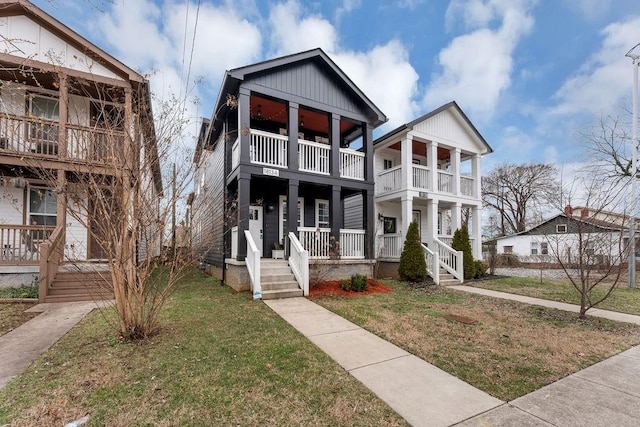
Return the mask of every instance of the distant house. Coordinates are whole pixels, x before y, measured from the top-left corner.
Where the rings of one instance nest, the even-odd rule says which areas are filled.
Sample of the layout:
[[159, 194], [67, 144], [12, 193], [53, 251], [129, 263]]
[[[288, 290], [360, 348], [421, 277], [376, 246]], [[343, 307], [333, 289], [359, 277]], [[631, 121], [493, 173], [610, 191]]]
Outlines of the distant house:
[[428, 266], [432, 277], [438, 282], [440, 267], [453, 275], [457, 281], [462, 281], [462, 258], [450, 247], [453, 233], [465, 223], [468, 227], [474, 258], [481, 259], [481, 229], [480, 218], [482, 206], [481, 191], [481, 156], [491, 153], [492, 149], [460, 108], [456, 102], [451, 102], [391, 131], [374, 142], [374, 165], [376, 181], [375, 205], [378, 218], [376, 252], [388, 276], [396, 273], [407, 230], [412, 221], [417, 221], [426, 253], [431, 259], [440, 258], [439, 268]]
[[[320, 48], [226, 71], [212, 118], [203, 122], [195, 156], [195, 189], [189, 200], [191, 208], [190, 230], [193, 251], [206, 269], [237, 289], [259, 289], [258, 282], [268, 280], [266, 272], [259, 269], [260, 259], [287, 257], [284, 265], [276, 276], [280, 290], [287, 274], [297, 273], [298, 283], [292, 283], [286, 293], [294, 295], [306, 292], [309, 278], [299, 270], [309, 269], [308, 255], [312, 269], [319, 259], [326, 266], [332, 261], [331, 274], [347, 277], [353, 272], [363, 271], [371, 276], [375, 241], [373, 129], [386, 121], [386, 117]], [[349, 207], [353, 197], [363, 200], [355, 217]]]
[[[63, 197], [66, 189], [73, 188], [83, 194], [76, 178], [93, 174], [105, 179], [123, 171], [115, 166], [114, 158], [120, 159], [133, 138], [148, 142], [146, 153], [136, 155], [157, 156], [148, 81], [143, 77], [26, 0], [1, 0], [0, 6], [0, 243], [2, 250], [0, 273], [38, 273], [41, 284], [45, 274], [49, 283], [54, 282], [58, 266], [68, 260], [94, 262], [104, 260], [104, 250], [97, 242], [95, 229], [103, 220], [90, 209], [97, 201], [92, 194], [84, 195], [82, 206], [88, 206], [84, 221], [79, 221], [70, 214], [70, 208], [80, 200]], [[41, 288], [40, 301], [54, 301], [92, 298], [77, 283], [75, 291], [54, 295], [55, 289]], [[153, 198], [162, 190], [159, 165], [155, 162], [156, 170], [141, 170], [152, 184], [149, 197]], [[51, 253], [61, 254], [61, 258], [41, 256], [41, 244], [49, 242]], [[159, 253], [159, 247], [149, 248], [142, 244], [137, 247], [138, 253], [149, 250]]]
[[523, 232], [493, 239], [490, 243], [496, 245], [496, 253], [515, 256], [523, 263], [555, 263], [559, 257], [563, 262], [572, 263], [578, 262], [578, 257], [583, 256], [585, 262], [603, 264], [618, 264], [625, 260], [625, 251], [628, 245], [628, 217], [616, 213], [582, 207], [573, 207], [567, 206], [564, 211]]

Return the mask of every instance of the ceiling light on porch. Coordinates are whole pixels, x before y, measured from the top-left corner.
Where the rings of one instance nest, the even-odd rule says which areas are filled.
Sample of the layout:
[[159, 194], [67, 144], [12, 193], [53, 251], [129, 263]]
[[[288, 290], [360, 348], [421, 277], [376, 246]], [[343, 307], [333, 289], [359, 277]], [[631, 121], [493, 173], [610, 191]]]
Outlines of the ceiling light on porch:
[[257, 118], [262, 118], [262, 115], [261, 104], [258, 104], [257, 109], [257, 114], [256, 112]]
[[300, 121], [299, 125], [300, 127], [304, 127], [304, 115], [301, 115], [300, 117]]

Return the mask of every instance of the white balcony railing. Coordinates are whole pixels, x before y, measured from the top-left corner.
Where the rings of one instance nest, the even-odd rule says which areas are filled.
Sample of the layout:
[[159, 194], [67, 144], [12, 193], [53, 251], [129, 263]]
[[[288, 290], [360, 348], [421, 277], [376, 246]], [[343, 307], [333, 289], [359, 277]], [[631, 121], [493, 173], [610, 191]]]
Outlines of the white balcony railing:
[[325, 144], [303, 140], [299, 140], [298, 144], [299, 156], [299, 170], [302, 171], [328, 175], [330, 172], [329, 164], [330, 146]]
[[382, 258], [400, 258], [402, 250], [402, 236], [399, 232], [394, 234], [385, 234], [378, 236], [378, 256]]
[[472, 177], [466, 176], [461, 176], [460, 179], [460, 190], [462, 195], [474, 197], [474, 180]]
[[428, 167], [417, 165], [412, 165], [413, 171], [413, 187], [420, 190], [431, 191], [432, 187], [431, 188], [429, 169]]
[[454, 175], [451, 173], [438, 170], [438, 192], [451, 194], [453, 193], [453, 189]]
[[330, 228], [325, 228], [303, 227], [298, 227], [299, 240], [302, 246], [309, 254], [309, 258], [314, 259], [325, 259], [329, 258], [330, 251], [329, 242]]
[[341, 229], [339, 242], [340, 244], [340, 257], [343, 259], [365, 259], [365, 230]]
[[250, 145], [250, 161], [253, 163], [268, 166], [280, 167], [284, 168], [288, 167], [288, 158], [287, 154], [288, 140], [286, 136], [271, 133], [252, 129], [250, 131], [251, 136]]
[[291, 232], [288, 234], [290, 246], [288, 263], [299, 285], [303, 291], [303, 296], [308, 296], [309, 292], [309, 255], [295, 235], [295, 234]]
[[401, 178], [402, 169], [400, 166], [396, 166], [396, 167], [382, 171], [378, 175], [376, 183], [375, 190], [377, 194], [381, 194], [394, 191], [401, 189], [402, 177]]
[[361, 152], [349, 149], [340, 148], [340, 177], [361, 180], [365, 180], [364, 170], [365, 172], [365, 154]]

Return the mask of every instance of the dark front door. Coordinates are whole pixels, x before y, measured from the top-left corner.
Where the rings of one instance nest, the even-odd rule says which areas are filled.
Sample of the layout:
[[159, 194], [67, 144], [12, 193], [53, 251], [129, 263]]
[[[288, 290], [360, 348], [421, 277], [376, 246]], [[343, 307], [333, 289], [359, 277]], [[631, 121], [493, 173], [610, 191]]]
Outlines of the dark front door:
[[88, 243], [88, 259], [106, 259], [106, 254], [102, 246], [102, 244], [106, 235], [106, 229], [107, 225], [104, 217], [100, 214], [100, 210], [94, 200], [90, 198], [89, 203], [89, 220]]

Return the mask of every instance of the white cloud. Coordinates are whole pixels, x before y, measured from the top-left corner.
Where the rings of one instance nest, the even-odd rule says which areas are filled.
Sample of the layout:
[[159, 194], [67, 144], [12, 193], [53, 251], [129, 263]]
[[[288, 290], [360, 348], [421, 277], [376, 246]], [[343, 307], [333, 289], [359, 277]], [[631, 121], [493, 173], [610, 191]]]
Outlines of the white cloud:
[[563, 3], [567, 5], [571, 9], [580, 14], [589, 20], [594, 20], [606, 13], [612, 5], [612, 0], [563, 0]]
[[340, 22], [340, 21], [344, 15], [360, 7], [361, 5], [361, 0], [343, 0], [342, 5], [336, 8], [334, 15], [335, 22]]
[[437, 61], [441, 68], [432, 78], [422, 102], [429, 107], [440, 105], [451, 100], [456, 100], [467, 111], [480, 117], [490, 117], [494, 112], [501, 95], [510, 87], [513, 68], [513, 53], [519, 40], [531, 30], [535, 21], [530, 13], [536, 1], [528, 0], [514, 1], [506, 0], [453, 0], [446, 13], [447, 28], [451, 28], [456, 20], [461, 20], [467, 30], [473, 31], [454, 38], [449, 45], [440, 51]]
[[581, 113], [600, 113], [609, 111], [623, 99], [630, 96], [632, 83], [632, 64], [631, 59], [624, 56], [628, 50], [640, 41], [640, 16], [635, 16], [623, 22], [619, 22], [608, 25], [601, 33], [603, 37], [602, 45], [580, 68], [578, 72], [567, 80], [555, 94], [558, 104], [550, 109], [550, 113], [562, 115]]

